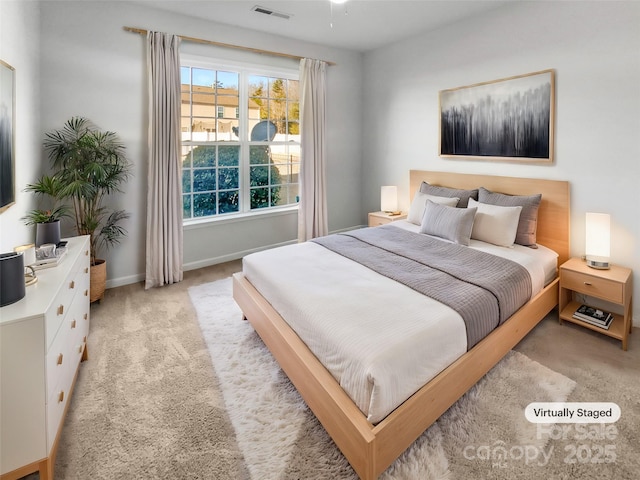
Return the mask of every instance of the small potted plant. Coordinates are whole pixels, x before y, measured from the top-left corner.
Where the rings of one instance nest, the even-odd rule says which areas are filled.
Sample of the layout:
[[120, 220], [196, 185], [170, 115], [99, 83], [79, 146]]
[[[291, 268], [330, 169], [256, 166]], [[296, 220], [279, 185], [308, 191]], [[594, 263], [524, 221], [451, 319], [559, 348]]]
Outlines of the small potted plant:
[[39, 195], [47, 196], [53, 204], [52, 209], [35, 209], [29, 212], [22, 218], [27, 225], [36, 225], [36, 247], [49, 243], [57, 245], [60, 241], [60, 220], [65, 217], [69, 216], [69, 209], [67, 205], [59, 204], [62, 196], [62, 185], [58, 177], [44, 175], [36, 183], [28, 184], [24, 191], [34, 192]]

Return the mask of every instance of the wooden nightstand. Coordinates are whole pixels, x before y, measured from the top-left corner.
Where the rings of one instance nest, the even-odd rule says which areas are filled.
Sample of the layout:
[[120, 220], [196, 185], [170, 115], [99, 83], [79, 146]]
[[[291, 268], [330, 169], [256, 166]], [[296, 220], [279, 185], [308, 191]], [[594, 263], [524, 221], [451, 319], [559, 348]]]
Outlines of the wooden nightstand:
[[397, 215], [393, 215], [392, 214], [381, 211], [378, 212], [372, 212], [368, 214], [368, 226], [371, 227], [378, 226], [390, 223], [397, 220], [407, 219], [407, 213], [401, 213]]
[[[574, 323], [622, 341], [622, 349], [627, 351], [627, 341], [632, 328], [632, 273], [630, 269], [614, 265], [609, 270], [599, 270], [588, 267], [583, 259], [572, 258], [560, 266], [559, 297], [559, 322], [568, 321]], [[595, 326], [572, 317], [573, 313], [580, 307], [581, 303], [573, 300], [573, 292], [580, 293], [612, 303], [623, 307], [623, 315], [614, 314], [614, 320], [608, 330]]]

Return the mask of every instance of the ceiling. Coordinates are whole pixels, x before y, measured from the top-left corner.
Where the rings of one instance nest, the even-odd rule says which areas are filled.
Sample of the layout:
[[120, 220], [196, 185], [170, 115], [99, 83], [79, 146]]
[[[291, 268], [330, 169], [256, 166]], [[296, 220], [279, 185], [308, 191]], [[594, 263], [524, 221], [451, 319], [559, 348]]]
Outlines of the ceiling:
[[[349, 0], [343, 4], [333, 4], [328, 0], [247, 0], [141, 0], [137, 2], [160, 9], [259, 31], [323, 45], [349, 49], [363, 52], [381, 47], [429, 30], [500, 7], [511, 0]], [[256, 5], [277, 14], [267, 15], [252, 10]], [[282, 18], [279, 14], [289, 15], [288, 19]]]

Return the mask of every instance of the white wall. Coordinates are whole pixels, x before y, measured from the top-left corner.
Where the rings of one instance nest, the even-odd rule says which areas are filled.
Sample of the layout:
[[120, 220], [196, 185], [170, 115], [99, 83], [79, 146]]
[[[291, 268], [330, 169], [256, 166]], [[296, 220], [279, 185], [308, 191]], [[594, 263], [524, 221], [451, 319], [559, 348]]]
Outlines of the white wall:
[[40, 83], [39, 54], [40, 37], [39, 30], [39, 8], [35, 2], [13, 1], [1, 0], [0, 5], [0, 59], [15, 68], [15, 156], [16, 168], [15, 179], [16, 203], [0, 215], [0, 252], [8, 252], [18, 245], [33, 243], [35, 236], [35, 227], [27, 227], [20, 219], [30, 210], [36, 207], [35, 197], [22, 191], [27, 184], [35, 181], [41, 173], [40, 162], [41, 153], [39, 87]]
[[[334, 61], [337, 65], [328, 69], [328, 100], [329, 210], [329, 228], [334, 231], [361, 224], [360, 150], [361, 126], [362, 98], [360, 86], [362, 75], [362, 54], [293, 41], [284, 38], [169, 13], [144, 5], [121, 2], [52, 1], [41, 2], [43, 20], [41, 24], [42, 132], [61, 127], [68, 118], [75, 115], [87, 116], [102, 128], [117, 132], [125, 142], [129, 157], [134, 163], [134, 177], [126, 184], [126, 194], [113, 198], [114, 204], [131, 212], [132, 216], [126, 225], [129, 233], [122, 243], [108, 253], [108, 287], [142, 280], [144, 271], [146, 196], [146, 86], [144, 37], [123, 30], [124, 26], [155, 30]], [[261, 217], [186, 229], [184, 237], [184, 260], [186, 269], [195, 268], [239, 257], [248, 252], [268, 246], [293, 241], [297, 236], [297, 213], [290, 213], [269, 218]], [[234, 50], [223, 50], [184, 42], [183, 51], [196, 54], [224, 55], [235, 60], [247, 60], [247, 55]], [[261, 61], [281, 64], [282, 60], [260, 56]]]
[[[379, 209], [379, 185], [396, 184], [401, 188], [402, 207], [408, 208], [408, 170], [419, 169], [569, 180], [571, 184], [571, 254], [578, 256], [584, 254], [584, 215], [589, 211], [610, 213], [612, 217], [612, 261], [640, 272], [640, 258], [636, 246], [640, 240], [640, 202], [638, 192], [640, 183], [640, 12], [640, 2], [516, 2], [481, 16], [365, 54], [364, 146], [363, 169], [370, 174], [364, 181], [363, 204], [366, 211]], [[551, 68], [556, 70], [556, 160], [548, 166], [443, 159], [438, 157], [438, 91]], [[634, 311], [637, 326], [640, 321], [640, 302], [636, 301]], [[640, 299], [640, 281], [635, 281], [634, 297]]]

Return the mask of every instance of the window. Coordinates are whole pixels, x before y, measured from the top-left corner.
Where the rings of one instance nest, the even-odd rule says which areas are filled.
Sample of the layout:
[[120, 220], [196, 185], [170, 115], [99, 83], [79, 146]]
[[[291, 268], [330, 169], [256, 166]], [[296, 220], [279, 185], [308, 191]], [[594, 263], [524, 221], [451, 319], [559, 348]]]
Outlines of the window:
[[266, 72], [248, 68], [223, 68], [192, 63], [183, 58], [181, 70], [182, 98], [181, 117], [183, 181], [183, 214], [185, 220], [243, 213], [264, 209], [270, 209], [297, 204], [299, 197], [300, 137], [299, 130], [299, 108], [297, 72]]

